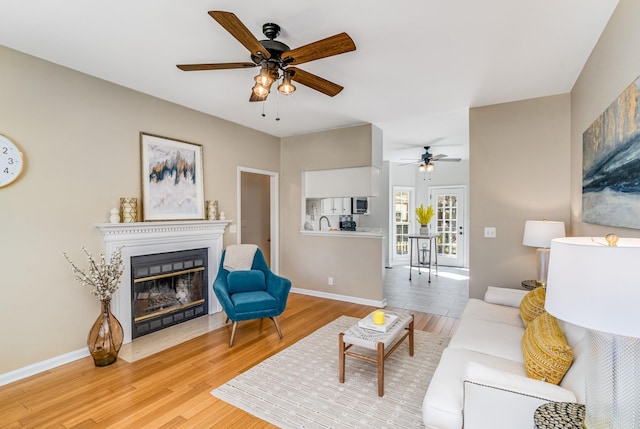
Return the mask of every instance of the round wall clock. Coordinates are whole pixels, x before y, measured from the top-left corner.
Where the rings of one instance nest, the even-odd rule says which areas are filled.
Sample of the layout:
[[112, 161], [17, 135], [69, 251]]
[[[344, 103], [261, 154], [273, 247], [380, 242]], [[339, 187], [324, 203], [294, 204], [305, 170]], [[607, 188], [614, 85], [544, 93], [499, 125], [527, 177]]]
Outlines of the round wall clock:
[[19, 177], [23, 170], [24, 164], [23, 155], [17, 146], [8, 138], [0, 134], [0, 188], [8, 185], [15, 181]]

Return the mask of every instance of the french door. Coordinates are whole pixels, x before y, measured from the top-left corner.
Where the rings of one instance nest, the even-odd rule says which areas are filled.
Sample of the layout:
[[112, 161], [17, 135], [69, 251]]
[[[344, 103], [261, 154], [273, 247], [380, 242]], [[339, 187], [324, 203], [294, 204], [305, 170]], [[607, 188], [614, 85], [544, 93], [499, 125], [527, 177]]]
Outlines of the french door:
[[465, 212], [466, 187], [462, 186], [455, 186], [453, 187], [431, 187], [429, 190], [429, 199], [435, 210], [435, 217], [436, 231], [438, 235], [437, 242], [437, 247], [439, 262], [442, 265], [458, 267], [464, 267], [466, 259], [465, 232], [465, 223], [466, 221]]
[[392, 229], [393, 233], [392, 246], [392, 261], [395, 263], [405, 263], [408, 261], [409, 249], [409, 234], [413, 227], [414, 199], [414, 188], [410, 187], [393, 187], [393, 222]]

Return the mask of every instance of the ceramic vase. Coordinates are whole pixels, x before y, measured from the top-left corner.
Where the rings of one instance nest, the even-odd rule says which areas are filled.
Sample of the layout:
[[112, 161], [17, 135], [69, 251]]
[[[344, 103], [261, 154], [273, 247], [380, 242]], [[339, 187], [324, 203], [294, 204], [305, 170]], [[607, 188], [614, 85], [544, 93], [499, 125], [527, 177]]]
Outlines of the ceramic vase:
[[123, 329], [120, 323], [110, 310], [110, 300], [101, 300], [101, 313], [93, 325], [88, 335], [87, 342], [88, 348], [96, 366], [106, 366], [112, 364], [117, 360], [117, 356], [123, 341]]

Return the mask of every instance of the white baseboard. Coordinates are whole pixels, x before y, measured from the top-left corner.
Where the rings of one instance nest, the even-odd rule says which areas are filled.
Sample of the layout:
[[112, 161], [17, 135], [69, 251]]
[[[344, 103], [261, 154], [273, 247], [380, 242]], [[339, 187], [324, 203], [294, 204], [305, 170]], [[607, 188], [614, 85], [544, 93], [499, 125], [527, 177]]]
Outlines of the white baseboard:
[[74, 351], [23, 367], [6, 373], [0, 374], [0, 386], [2, 386], [31, 376], [74, 361], [86, 357], [90, 355], [87, 347], [79, 350]]
[[[74, 361], [86, 357], [90, 355], [87, 348], [78, 350], [61, 355], [5, 373], [0, 374], [0, 387], [8, 384]], [[386, 299], [380, 300], [374, 300], [311, 290], [296, 288], [292, 288], [290, 292], [335, 300], [382, 308], [386, 307], [387, 304]]]
[[379, 300], [375, 300], [330, 293], [304, 289], [296, 288], [291, 288], [291, 292], [306, 295], [313, 296], [335, 300], [359, 304], [381, 308], [386, 307], [387, 303], [386, 299]]

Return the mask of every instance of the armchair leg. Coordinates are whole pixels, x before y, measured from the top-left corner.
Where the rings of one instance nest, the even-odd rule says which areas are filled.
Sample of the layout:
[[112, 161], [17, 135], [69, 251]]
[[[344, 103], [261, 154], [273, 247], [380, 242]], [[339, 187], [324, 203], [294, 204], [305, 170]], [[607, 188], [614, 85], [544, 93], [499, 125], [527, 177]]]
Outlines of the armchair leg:
[[237, 325], [239, 323], [236, 321], [234, 321], [232, 328], [231, 339], [230, 337], [229, 347], [233, 347], [232, 346], [234, 339], [235, 334]]
[[273, 322], [275, 326], [280, 339], [283, 339], [283, 336], [280, 328], [276, 317], [274, 316], [275, 317], [270, 317], [270, 318]]

